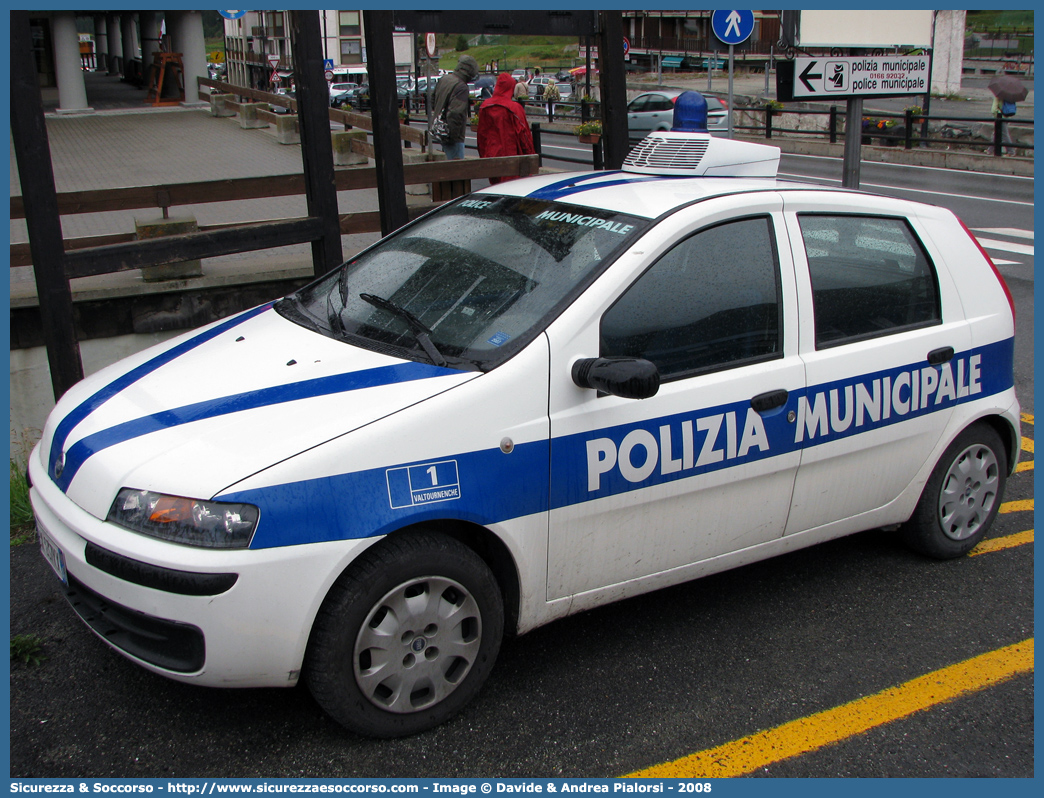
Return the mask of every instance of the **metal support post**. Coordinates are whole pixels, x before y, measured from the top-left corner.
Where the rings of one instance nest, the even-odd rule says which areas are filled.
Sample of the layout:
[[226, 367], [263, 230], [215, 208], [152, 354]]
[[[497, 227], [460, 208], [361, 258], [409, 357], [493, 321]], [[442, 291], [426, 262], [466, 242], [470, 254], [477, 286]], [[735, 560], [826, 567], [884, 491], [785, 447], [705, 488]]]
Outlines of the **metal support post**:
[[863, 102], [862, 97], [853, 97], [848, 99], [846, 120], [842, 187], [858, 189], [860, 180], [861, 145], [862, 129], [862, 110]]
[[734, 81], [734, 45], [730, 44], [729, 49], [728, 76], [728, 102], [729, 112], [727, 116], [728, 124], [728, 139], [733, 139], [733, 116], [732, 109], [734, 105], [733, 97]]
[[624, 65], [622, 11], [599, 11], [601, 21], [599, 38], [600, 72], [600, 89], [605, 164], [607, 169], [620, 169], [628, 151], [628, 139], [626, 105], [626, 79]]

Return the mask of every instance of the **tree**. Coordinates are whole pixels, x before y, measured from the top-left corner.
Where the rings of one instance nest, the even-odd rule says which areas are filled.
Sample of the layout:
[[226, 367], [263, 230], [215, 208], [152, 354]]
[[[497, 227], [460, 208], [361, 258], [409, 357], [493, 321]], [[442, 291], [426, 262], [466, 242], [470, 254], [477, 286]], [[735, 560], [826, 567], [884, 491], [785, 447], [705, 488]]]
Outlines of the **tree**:
[[455, 50], [459, 52], [463, 52], [470, 48], [467, 39], [465, 35], [462, 34], [458, 36], [456, 43]]

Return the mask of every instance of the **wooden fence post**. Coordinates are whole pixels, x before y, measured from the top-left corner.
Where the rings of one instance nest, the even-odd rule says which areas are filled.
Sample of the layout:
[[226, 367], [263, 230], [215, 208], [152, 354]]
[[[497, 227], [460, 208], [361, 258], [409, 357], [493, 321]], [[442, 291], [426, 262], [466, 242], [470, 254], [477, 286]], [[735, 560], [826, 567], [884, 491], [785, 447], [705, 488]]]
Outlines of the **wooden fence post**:
[[11, 107], [19, 110], [11, 116], [12, 135], [21, 186], [46, 349], [55, 399], [60, 398], [68, 388], [83, 378], [83, 369], [75, 331], [71, 290], [65, 271], [65, 256], [49, 144], [33, 54], [28, 11], [11, 10]]
[[294, 61], [294, 73], [308, 216], [322, 219], [323, 237], [312, 241], [313, 271], [318, 278], [343, 262], [329, 120], [329, 90], [324, 76], [323, 59], [318, 11], [291, 11], [289, 24]]

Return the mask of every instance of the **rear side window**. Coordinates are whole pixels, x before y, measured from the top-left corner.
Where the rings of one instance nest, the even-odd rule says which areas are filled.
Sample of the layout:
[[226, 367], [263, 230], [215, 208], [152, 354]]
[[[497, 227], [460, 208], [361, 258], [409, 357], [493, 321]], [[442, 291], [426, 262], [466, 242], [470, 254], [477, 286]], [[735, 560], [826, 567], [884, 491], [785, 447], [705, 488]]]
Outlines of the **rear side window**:
[[619, 356], [646, 358], [655, 364], [665, 380], [781, 356], [782, 350], [779, 268], [770, 218], [754, 217], [721, 224], [698, 232], [677, 244], [650, 267], [603, 316], [601, 327], [601, 354], [606, 357]]
[[934, 269], [923, 247], [904, 219], [877, 216], [798, 214], [810, 272], [815, 316], [816, 346], [820, 349], [940, 323], [941, 319], [938, 285]]

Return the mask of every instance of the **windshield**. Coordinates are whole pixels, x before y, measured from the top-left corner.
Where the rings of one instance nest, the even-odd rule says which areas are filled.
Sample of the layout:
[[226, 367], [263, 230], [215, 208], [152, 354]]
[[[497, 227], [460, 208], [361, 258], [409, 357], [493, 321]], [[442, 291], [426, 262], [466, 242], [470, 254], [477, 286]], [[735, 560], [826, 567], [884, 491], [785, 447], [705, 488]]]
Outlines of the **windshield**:
[[327, 336], [412, 359], [446, 363], [452, 367], [487, 370], [510, 357], [535, 336], [608, 261], [609, 256], [649, 224], [647, 220], [608, 211], [599, 211], [530, 198], [475, 195], [439, 210], [375, 245], [327, 276], [282, 300], [276, 307], [283, 316]]

